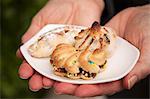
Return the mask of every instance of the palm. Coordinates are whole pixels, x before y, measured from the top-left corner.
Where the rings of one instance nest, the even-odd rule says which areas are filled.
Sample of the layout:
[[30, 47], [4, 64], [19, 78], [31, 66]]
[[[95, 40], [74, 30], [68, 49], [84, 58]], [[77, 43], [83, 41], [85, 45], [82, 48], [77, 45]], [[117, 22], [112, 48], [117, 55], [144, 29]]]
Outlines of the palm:
[[150, 51], [148, 50], [150, 47], [149, 40], [150, 42], [150, 36], [149, 31], [150, 33], [149, 27], [150, 23], [149, 14], [148, 16], [146, 11], [142, 13], [141, 12], [140, 10], [136, 11], [135, 9], [135, 12], [131, 14], [126, 24], [124, 31], [124, 35], [123, 37], [138, 48], [140, 50], [141, 54], [140, 60], [139, 61], [145, 64], [148, 64], [148, 60], [150, 57], [150, 55], [147, 55], [147, 53], [150, 53]]
[[[124, 32], [124, 38], [126, 39], [134, 45], [140, 50], [141, 54], [140, 58], [137, 64], [133, 70], [133, 72], [138, 71], [139, 74], [135, 74], [139, 76], [138, 80], [139, 79], [142, 79], [146, 77], [146, 76], [150, 74], [150, 61], [149, 63], [150, 54], [147, 53], [150, 53], [150, 32], [149, 28], [150, 24], [150, 14], [147, 13], [147, 10], [140, 8], [142, 9], [136, 12], [132, 14], [134, 15], [131, 15], [130, 19], [129, 19]], [[132, 75], [132, 72], [129, 74]]]
[[[43, 26], [43, 24], [56, 23], [70, 24], [80, 24], [80, 21], [79, 23], [77, 21], [76, 23], [75, 17], [76, 19], [76, 15], [75, 11], [76, 12], [75, 10], [76, 8], [73, 9], [73, 6], [68, 3], [62, 3], [64, 2], [57, 4], [57, 6], [53, 6], [55, 5], [52, 3], [46, 5], [36, 16], [37, 16], [36, 21], [37, 23], [37, 19], [41, 19], [40, 22]], [[81, 16], [81, 18], [85, 18], [87, 17]], [[85, 24], [84, 22], [81, 24]], [[77, 11], [80, 12], [80, 11], [81, 10]]]
[[[97, 20], [98, 21], [100, 17], [100, 12], [98, 13], [94, 13], [94, 11], [99, 12], [96, 10], [100, 10], [98, 9], [97, 9], [94, 3], [86, 2], [85, 3], [84, 0], [78, 3], [77, 1], [77, 3], [71, 2], [66, 3], [62, 1], [58, 1], [62, 3], [58, 3], [56, 7], [55, 3], [57, 3], [57, 1], [53, 1], [48, 3], [39, 13], [39, 16], [43, 16], [43, 20], [41, 20], [41, 22], [52, 23], [57, 23], [70, 24], [85, 25], [87, 26], [92, 24], [93, 20]], [[88, 5], [92, 6], [92, 9], [88, 7]], [[82, 3], [81, 2], [84, 2], [84, 6], [83, 5], [81, 6]]]
[[[73, 24], [77, 25], [90, 26], [93, 22], [94, 21], [99, 21], [102, 9], [103, 9], [103, 7], [99, 7], [97, 4], [92, 2], [92, 0], [89, 0], [87, 3], [86, 0], [83, 0], [79, 2], [71, 2], [74, 0], [69, 0], [71, 1], [66, 3], [66, 2], [59, 0], [55, 0], [48, 2], [44, 8], [39, 11], [39, 12], [33, 19], [31, 25], [28, 30], [25, 34], [22, 39], [23, 43], [27, 41], [29, 39], [45, 25], [48, 24], [52, 23], [63, 24]], [[98, 13], [95, 13], [96, 12]]]

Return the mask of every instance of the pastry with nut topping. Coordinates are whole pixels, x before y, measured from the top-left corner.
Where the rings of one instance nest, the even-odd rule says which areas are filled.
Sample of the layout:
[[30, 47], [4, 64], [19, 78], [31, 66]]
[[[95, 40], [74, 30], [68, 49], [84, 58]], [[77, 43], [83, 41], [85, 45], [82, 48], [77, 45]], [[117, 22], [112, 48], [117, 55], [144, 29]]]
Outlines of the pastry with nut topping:
[[101, 26], [100, 25], [98, 22], [94, 22], [91, 28], [88, 28], [79, 32], [77, 36], [74, 37], [75, 42], [74, 44], [70, 44], [62, 43], [57, 45], [53, 52], [51, 56], [51, 64], [53, 65], [54, 69], [54, 73], [59, 76], [67, 77], [71, 79], [82, 79], [86, 80], [95, 78], [97, 75], [99, 73], [104, 70], [105, 70], [107, 63], [108, 58], [110, 58], [115, 48], [116, 36], [115, 32], [111, 29], [107, 27]]

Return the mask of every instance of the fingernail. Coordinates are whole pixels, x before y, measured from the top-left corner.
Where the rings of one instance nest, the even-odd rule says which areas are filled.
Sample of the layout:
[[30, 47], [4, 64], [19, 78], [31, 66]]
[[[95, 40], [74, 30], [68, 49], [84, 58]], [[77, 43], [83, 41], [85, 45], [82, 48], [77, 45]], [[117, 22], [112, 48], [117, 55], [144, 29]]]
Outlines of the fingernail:
[[20, 78], [23, 79], [27, 79], [27, 77], [23, 76], [20, 75]]
[[40, 91], [37, 89], [33, 89], [29, 87], [30, 90], [34, 92]]
[[46, 89], [50, 89], [52, 87], [48, 86], [45, 86], [42, 88]]
[[135, 75], [131, 77], [128, 82], [128, 89], [131, 89], [133, 86], [137, 81], [138, 80], [136, 75]]

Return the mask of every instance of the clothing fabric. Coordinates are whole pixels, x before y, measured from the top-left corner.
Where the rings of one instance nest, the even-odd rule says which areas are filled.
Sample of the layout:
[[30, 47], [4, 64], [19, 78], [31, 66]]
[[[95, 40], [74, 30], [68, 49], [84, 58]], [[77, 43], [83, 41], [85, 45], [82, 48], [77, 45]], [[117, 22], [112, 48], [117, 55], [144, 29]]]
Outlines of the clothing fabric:
[[114, 15], [126, 8], [130, 7], [141, 6], [146, 4], [150, 4], [150, 0], [104, 0], [105, 4], [105, 6], [101, 19], [101, 24], [103, 25], [109, 21]]

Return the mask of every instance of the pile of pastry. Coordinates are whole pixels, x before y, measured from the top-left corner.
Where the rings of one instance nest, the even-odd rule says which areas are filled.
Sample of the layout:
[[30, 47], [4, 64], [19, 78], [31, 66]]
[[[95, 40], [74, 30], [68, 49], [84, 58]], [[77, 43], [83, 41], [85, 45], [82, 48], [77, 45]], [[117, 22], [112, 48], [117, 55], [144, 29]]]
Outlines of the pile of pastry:
[[[82, 29], [69, 29], [69, 27], [66, 31], [65, 27], [63, 30], [56, 33], [49, 33], [49, 38], [45, 35], [42, 37], [35, 43], [30, 46], [28, 50], [30, 54], [34, 57], [42, 58], [45, 57], [50, 57], [50, 63], [52, 64], [54, 73], [55, 74], [59, 76], [66, 77], [72, 79], [82, 79], [86, 80], [88, 79], [92, 79], [96, 77], [98, 73], [102, 72], [106, 67], [108, 58], [110, 58], [115, 49], [116, 35], [114, 31], [110, 28], [102, 26], [97, 22], [94, 22], [90, 28]], [[55, 38], [51, 36], [52, 34], [56, 36]]]

